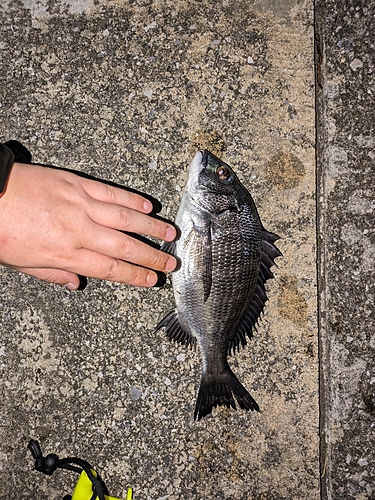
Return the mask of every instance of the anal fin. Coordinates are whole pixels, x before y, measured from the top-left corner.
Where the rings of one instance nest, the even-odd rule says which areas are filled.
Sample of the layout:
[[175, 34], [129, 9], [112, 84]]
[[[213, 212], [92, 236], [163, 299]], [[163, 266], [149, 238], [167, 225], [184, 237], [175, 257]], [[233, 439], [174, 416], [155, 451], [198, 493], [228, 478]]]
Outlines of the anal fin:
[[196, 339], [190, 333], [183, 329], [180, 323], [178, 316], [177, 310], [173, 309], [158, 323], [153, 332], [154, 334], [159, 330], [164, 327], [165, 329], [166, 335], [169, 340], [180, 343], [188, 347], [196, 347]]

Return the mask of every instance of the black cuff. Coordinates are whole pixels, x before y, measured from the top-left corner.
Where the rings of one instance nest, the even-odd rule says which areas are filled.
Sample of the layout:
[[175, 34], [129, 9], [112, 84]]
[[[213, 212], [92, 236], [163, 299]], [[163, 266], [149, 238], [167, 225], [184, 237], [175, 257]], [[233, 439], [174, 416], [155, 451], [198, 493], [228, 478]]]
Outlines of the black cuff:
[[8, 179], [12, 166], [14, 162], [14, 155], [11, 150], [4, 145], [0, 143], [0, 197], [4, 193]]

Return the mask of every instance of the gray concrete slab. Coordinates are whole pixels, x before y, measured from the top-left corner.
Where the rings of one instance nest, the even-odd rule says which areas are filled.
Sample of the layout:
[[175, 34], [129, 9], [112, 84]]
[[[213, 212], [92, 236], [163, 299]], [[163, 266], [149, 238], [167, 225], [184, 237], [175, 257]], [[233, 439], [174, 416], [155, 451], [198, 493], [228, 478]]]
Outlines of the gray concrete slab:
[[48, 478], [32, 470], [32, 461], [26, 447], [29, 437], [38, 438], [44, 451], [86, 458], [102, 473], [112, 494], [121, 497], [129, 484], [134, 487], [136, 499], [319, 499], [318, 368], [315, 237], [315, 142], [313, 39], [313, 6], [311, 1], [264, 2], [156, 1], [2, 1], [0, 8], [1, 26], [1, 140], [18, 139], [32, 151], [34, 161], [77, 169], [146, 192], [163, 201], [163, 216], [174, 218], [193, 151], [204, 145], [230, 163], [253, 194], [265, 227], [280, 234], [283, 259], [279, 259], [263, 322], [250, 346], [231, 362], [262, 408], [259, 414], [216, 409], [211, 417], [195, 424], [192, 419], [200, 369], [199, 355], [170, 344], [161, 333], [154, 337], [151, 333], [158, 320], [174, 305], [170, 282], [161, 290], [142, 290], [91, 280], [85, 292], [71, 293], [2, 268], [1, 309], [1, 441], [0, 498], [54, 500], [71, 491], [74, 477], [65, 471]]
[[374, 199], [375, 171], [374, 45], [375, 33], [374, 24], [375, 8], [373, 3], [321, 1], [317, 3], [317, 32], [321, 46], [321, 86], [317, 87], [318, 133], [319, 260], [321, 357], [321, 383], [322, 497], [329, 499], [375, 499], [375, 365], [374, 284], [375, 280]]

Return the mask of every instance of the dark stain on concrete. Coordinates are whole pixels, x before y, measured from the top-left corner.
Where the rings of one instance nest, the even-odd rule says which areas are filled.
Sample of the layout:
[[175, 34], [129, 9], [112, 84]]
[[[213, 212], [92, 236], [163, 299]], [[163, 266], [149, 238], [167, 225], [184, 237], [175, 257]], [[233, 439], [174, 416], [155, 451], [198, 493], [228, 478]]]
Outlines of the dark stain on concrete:
[[276, 188], [283, 190], [293, 188], [299, 185], [305, 175], [305, 168], [303, 164], [296, 156], [289, 152], [280, 152], [272, 157], [266, 167], [266, 176]]
[[224, 140], [218, 132], [214, 130], [213, 131], [197, 130], [191, 139], [191, 145], [190, 149], [191, 155], [194, 155], [197, 150], [207, 149], [215, 155], [219, 157], [225, 152], [226, 148]]
[[280, 290], [278, 302], [278, 307], [280, 315], [285, 318], [300, 326], [305, 326], [307, 323], [307, 302], [305, 298], [298, 289], [298, 285], [296, 276], [285, 276], [279, 278]]

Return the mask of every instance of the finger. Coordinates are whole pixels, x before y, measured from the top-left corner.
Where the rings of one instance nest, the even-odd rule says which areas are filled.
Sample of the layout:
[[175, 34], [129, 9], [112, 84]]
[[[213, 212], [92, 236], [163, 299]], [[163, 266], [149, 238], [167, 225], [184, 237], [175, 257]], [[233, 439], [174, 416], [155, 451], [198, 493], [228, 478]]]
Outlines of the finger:
[[74, 273], [57, 269], [47, 268], [35, 268], [13, 267], [15, 269], [26, 274], [30, 275], [47, 282], [57, 284], [62, 286], [66, 286], [69, 290], [75, 290], [79, 288], [80, 282], [79, 277]]
[[103, 202], [116, 204], [125, 207], [131, 208], [143, 213], [149, 213], [152, 211], [153, 207], [152, 203], [141, 195], [100, 182], [82, 178], [81, 180], [81, 184], [85, 191], [93, 198]]
[[137, 266], [119, 259], [110, 257], [87, 249], [82, 249], [77, 252], [77, 257], [79, 260], [79, 268], [77, 268], [77, 273], [93, 278], [124, 283], [135, 286], [148, 287], [155, 286], [158, 280], [158, 276], [156, 272], [146, 268]]
[[[174, 257], [130, 236], [121, 232], [110, 229], [101, 226], [97, 226], [93, 229], [89, 228], [81, 238], [81, 242], [82, 248], [78, 252], [85, 249], [107, 256], [150, 269], [165, 272], [171, 272], [176, 268], [177, 262]], [[76, 262], [79, 255], [77, 252]]]
[[176, 231], [173, 225], [139, 212], [130, 208], [126, 208], [116, 204], [98, 202], [93, 200], [88, 210], [90, 217], [97, 223], [103, 226], [115, 229], [132, 232], [149, 236], [168, 241], [173, 241], [176, 237]]

